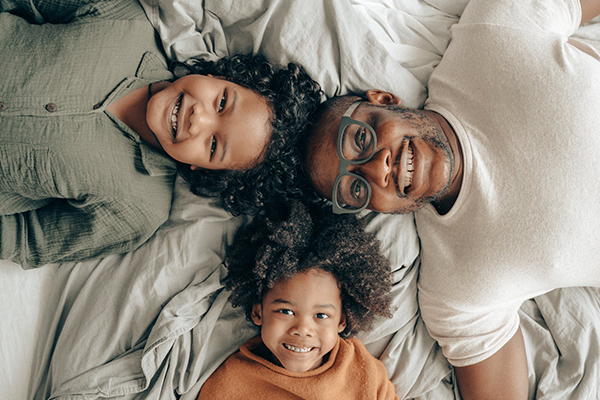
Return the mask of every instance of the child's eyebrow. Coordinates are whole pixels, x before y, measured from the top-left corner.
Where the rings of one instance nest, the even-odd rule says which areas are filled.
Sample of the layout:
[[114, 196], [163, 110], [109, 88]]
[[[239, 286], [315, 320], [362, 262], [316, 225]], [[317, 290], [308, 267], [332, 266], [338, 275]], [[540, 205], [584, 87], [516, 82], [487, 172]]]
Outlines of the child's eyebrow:
[[274, 303], [281, 304], [285, 304], [294, 305], [293, 303], [287, 300], [281, 299], [274, 299], [272, 302], [272, 304], [276, 304]]
[[[329, 309], [336, 309], [336, 308], [333, 304], [327, 303], [325, 304], [319, 304], [314, 306], [313, 308], [318, 309], [326, 308]], [[283, 299], [274, 299], [271, 304], [278, 304], [295, 305], [295, 304], [287, 300]]]

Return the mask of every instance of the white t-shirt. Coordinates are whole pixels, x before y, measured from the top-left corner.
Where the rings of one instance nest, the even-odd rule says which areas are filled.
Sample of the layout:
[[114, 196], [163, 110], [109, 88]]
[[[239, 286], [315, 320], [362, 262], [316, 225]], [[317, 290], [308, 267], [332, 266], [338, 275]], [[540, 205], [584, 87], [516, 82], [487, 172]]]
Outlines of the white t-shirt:
[[462, 147], [465, 165], [462, 187], [456, 202], [448, 214], [440, 216], [430, 204], [416, 214], [416, 222], [422, 246], [422, 262], [419, 281], [419, 305], [430, 334], [440, 343], [447, 358], [454, 366], [466, 366], [482, 361], [498, 351], [515, 333], [519, 324], [518, 309], [524, 300], [559, 287], [578, 286], [600, 286], [600, 53], [588, 44], [568, 38], [579, 26], [581, 12], [579, 0], [471, 0], [458, 24], [452, 28], [453, 39], [429, 83], [429, 99], [425, 107], [443, 115], [456, 131]]

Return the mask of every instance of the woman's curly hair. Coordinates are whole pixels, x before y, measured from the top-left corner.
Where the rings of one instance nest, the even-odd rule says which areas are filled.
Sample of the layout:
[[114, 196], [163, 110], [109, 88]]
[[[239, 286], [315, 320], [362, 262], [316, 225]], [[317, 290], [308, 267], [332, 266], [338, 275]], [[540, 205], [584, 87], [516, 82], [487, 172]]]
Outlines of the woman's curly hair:
[[201, 169], [191, 170], [188, 164], [178, 163], [179, 173], [190, 183], [192, 192], [198, 195], [220, 198], [225, 209], [236, 215], [242, 213], [255, 214], [270, 196], [280, 194], [284, 196], [296, 186], [300, 169], [300, 158], [296, 144], [309, 116], [316, 108], [321, 100], [322, 92], [319, 84], [310, 78], [303, 68], [290, 62], [286, 68], [273, 66], [263, 56], [246, 54], [227, 57], [214, 61], [194, 59], [185, 64], [175, 63], [172, 68], [175, 75], [179, 77], [186, 74], [210, 74], [224, 77], [230, 81], [252, 90], [264, 98], [271, 109], [271, 119], [272, 135], [264, 153], [264, 161], [250, 169], [242, 170], [211, 170]]
[[230, 301], [234, 307], [243, 306], [250, 321], [253, 305], [260, 303], [278, 280], [292, 278], [297, 274], [314, 268], [329, 272], [335, 277], [340, 288], [343, 311], [346, 317], [347, 325], [341, 336], [350, 336], [361, 330], [368, 330], [374, 321], [376, 315], [391, 317], [390, 306], [391, 274], [389, 262], [380, 252], [380, 244], [375, 235], [364, 230], [364, 222], [351, 215], [333, 215], [329, 209], [317, 204], [305, 204], [299, 201], [284, 203], [270, 204], [243, 229], [238, 232], [230, 248], [225, 262], [229, 271], [225, 286], [232, 291]]

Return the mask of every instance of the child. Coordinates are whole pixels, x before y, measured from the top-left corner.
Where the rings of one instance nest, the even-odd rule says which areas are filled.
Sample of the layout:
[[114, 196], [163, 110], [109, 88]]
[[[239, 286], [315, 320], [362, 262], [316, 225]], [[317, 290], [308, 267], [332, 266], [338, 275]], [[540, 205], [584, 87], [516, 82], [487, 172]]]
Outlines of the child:
[[379, 252], [379, 244], [374, 235], [363, 231], [364, 224], [351, 216], [336, 216], [320, 206], [312, 206], [311, 212], [300, 202], [271, 206], [269, 215], [259, 215], [237, 236], [226, 261], [229, 271], [227, 286], [232, 291], [230, 299], [234, 307], [243, 306], [249, 319], [261, 328], [261, 334], [243, 344], [238, 352], [229, 357], [205, 383], [200, 392], [199, 399], [399, 399], [382, 363], [371, 355], [359, 340], [348, 337], [371, 326], [376, 315], [389, 317], [391, 280], [389, 263]]

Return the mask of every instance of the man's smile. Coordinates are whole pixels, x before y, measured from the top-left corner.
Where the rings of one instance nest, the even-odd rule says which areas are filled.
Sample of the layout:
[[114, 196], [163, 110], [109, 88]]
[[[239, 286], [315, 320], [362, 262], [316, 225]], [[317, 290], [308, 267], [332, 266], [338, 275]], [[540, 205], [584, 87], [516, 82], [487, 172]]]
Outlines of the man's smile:
[[409, 139], [405, 139], [403, 143], [402, 152], [401, 150], [400, 158], [398, 176], [397, 188], [400, 193], [406, 195], [411, 186], [413, 182], [414, 168], [414, 149], [412, 144]]

